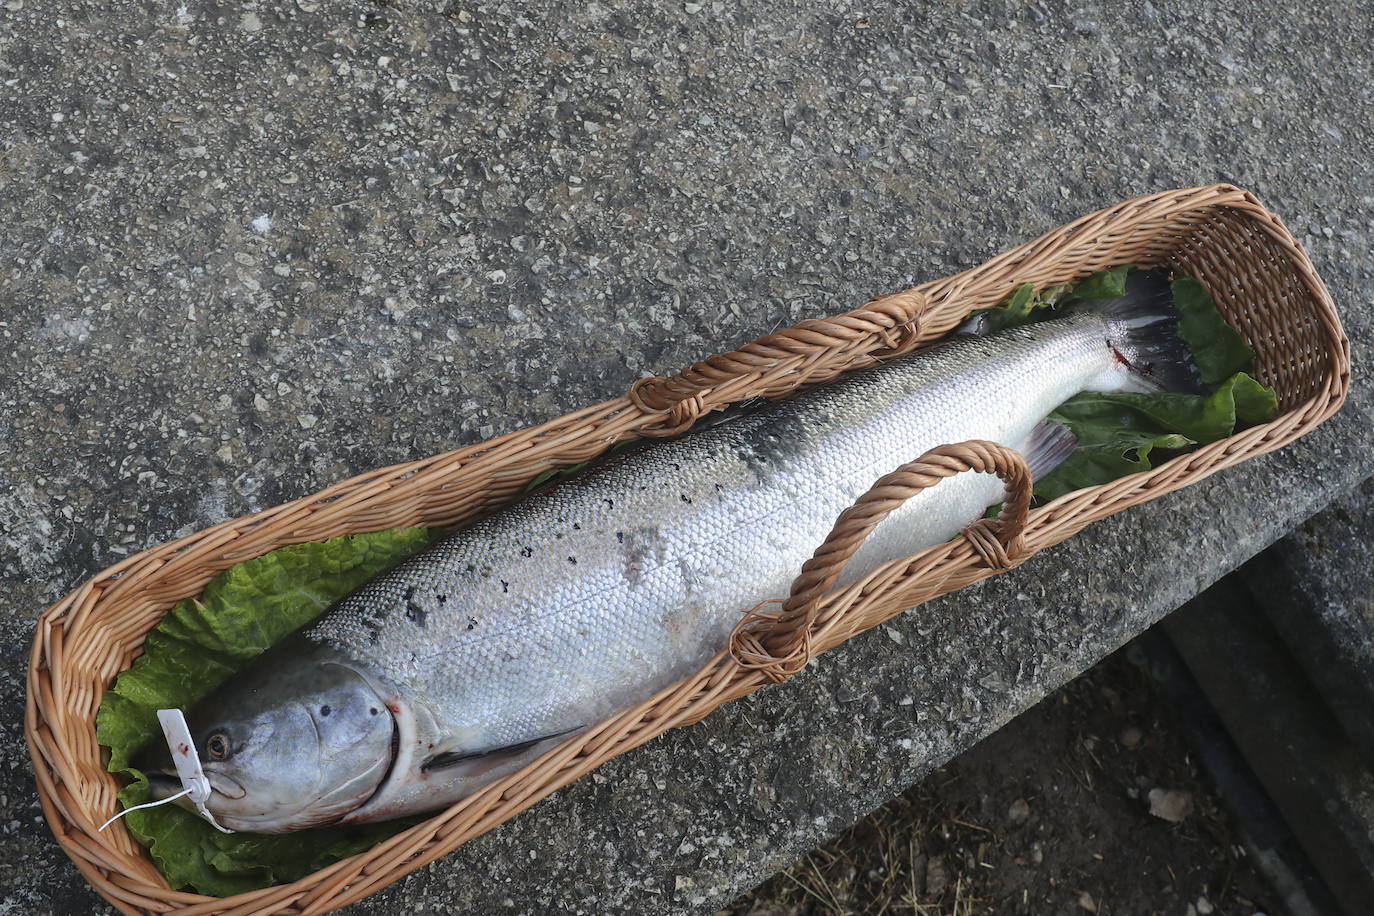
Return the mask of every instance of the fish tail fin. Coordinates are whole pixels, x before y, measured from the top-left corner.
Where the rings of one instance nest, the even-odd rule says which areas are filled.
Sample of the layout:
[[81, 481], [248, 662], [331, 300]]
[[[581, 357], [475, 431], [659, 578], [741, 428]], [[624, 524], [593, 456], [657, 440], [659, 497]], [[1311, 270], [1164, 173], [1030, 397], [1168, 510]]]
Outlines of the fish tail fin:
[[1125, 295], [1117, 299], [1094, 301], [1081, 307], [1100, 313], [1107, 326], [1107, 342], [1114, 358], [1112, 368], [1094, 389], [1106, 391], [1203, 393], [1200, 374], [1187, 344], [1178, 334], [1179, 313], [1173, 304], [1171, 287], [1164, 269], [1147, 271], [1135, 270], [1127, 274]]
[[1033, 480], [1039, 480], [1057, 467], [1071, 455], [1078, 446], [1078, 439], [1065, 424], [1046, 418], [1034, 428], [1020, 447], [1020, 451], [1027, 464]]

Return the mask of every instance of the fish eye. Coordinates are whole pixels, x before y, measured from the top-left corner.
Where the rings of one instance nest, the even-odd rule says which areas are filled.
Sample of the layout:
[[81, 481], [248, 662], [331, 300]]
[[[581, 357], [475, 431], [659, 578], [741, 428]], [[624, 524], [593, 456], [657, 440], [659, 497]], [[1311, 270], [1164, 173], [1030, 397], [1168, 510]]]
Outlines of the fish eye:
[[211, 735], [207, 740], [205, 745], [207, 756], [212, 760], [224, 760], [229, 756], [230, 746], [228, 736], [220, 731]]

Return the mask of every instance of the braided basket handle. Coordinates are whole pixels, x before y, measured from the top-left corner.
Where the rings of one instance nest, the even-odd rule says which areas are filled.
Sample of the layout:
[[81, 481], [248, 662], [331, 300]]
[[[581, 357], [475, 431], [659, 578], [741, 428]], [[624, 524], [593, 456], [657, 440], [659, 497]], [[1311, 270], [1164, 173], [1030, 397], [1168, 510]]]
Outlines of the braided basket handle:
[[1015, 565], [1025, 550], [1023, 534], [1032, 496], [1032, 477], [1019, 452], [988, 440], [971, 440], [960, 444], [939, 446], [879, 479], [856, 503], [841, 514], [824, 542], [804, 565], [779, 613], [762, 613], [755, 607], [740, 620], [730, 638], [730, 653], [742, 668], [761, 670], [777, 683], [802, 670], [812, 656], [812, 639], [817, 629], [820, 602], [854, 553], [881, 520], [917, 493], [963, 471], [995, 473], [1007, 487], [1003, 507], [995, 519], [979, 519], [961, 533], [988, 568], [1005, 569]]
[[644, 414], [659, 417], [657, 421], [638, 430], [643, 436], [675, 436], [689, 428], [701, 415], [725, 405], [758, 396], [775, 396], [805, 384], [826, 380], [844, 371], [872, 363], [879, 350], [885, 357], [906, 352], [921, 343], [920, 317], [930, 303], [925, 293], [912, 289], [871, 300], [862, 307], [833, 318], [809, 320], [760, 338], [740, 348], [702, 360], [672, 376], [640, 378], [627, 393], [630, 401]]

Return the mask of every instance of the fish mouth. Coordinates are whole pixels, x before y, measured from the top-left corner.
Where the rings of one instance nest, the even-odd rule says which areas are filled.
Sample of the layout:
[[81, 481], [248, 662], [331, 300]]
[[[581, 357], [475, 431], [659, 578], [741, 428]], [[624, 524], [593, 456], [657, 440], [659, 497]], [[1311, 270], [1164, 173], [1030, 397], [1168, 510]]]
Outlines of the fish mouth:
[[240, 799], [246, 796], [246, 790], [240, 783], [221, 773], [205, 769], [204, 773], [213, 791], [229, 799]]
[[[185, 788], [177, 774], [166, 771], [146, 771], [144, 774], [148, 782], [154, 799], [163, 799], [177, 794]], [[212, 791], [228, 799], [240, 799], [245, 797], [247, 793], [245, 788], [235, 780], [221, 773], [210, 771], [203, 771]]]

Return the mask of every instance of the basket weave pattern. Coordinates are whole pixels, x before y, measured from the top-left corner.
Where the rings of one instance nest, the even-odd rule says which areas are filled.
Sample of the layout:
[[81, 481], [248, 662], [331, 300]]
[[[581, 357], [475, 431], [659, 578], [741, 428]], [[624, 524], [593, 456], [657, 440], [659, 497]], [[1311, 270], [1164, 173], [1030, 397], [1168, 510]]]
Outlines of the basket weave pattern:
[[[1076, 533], [1088, 523], [1290, 442], [1333, 414], [1349, 386], [1349, 347], [1328, 294], [1306, 255], [1281, 223], [1248, 192], [1219, 184], [1138, 198], [1089, 215], [960, 274], [876, 300], [835, 319], [805, 322], [667, 378], [641, 380], [628, 395], [465, 449], [370, 472], [303, 499], [218, 525], [131, 557], [100, 573], [45, 611], [38, 621], [28, 675], [26, 733], [44, 812], [59, 842], [94, 888], [125, 913], [243, 914], [318, 913], [354, 902], [489, 829], [614, 756], [801, 668], [810, 657], [919, 603], [986, 577]], [[94, 727], [95, 711], [115, 676], [140, 653], [144, 636], [179, 599], [198, 594], [212, 577], [235, 563], [289, 544], [396, 526], [455, 525], [514, 498], [544, 469], [580, 463], [629, 437], [675, 434], [711, 410], [754, 396], [783, 394], [928, 343], [946, 334], [970, 311], [995, 305], [1023, 282], [1045, 289], [1121, 263], [1163, 265], [1197, 278], [1256, 352], [1255, 375], [1279, 393], [1276, 419], [1113, 483], [1071, 493], [1026, 514], [1020, 456], [987, 442], [936, 450], [884, 479], [844, 517], [801, 574], [778, 613], [746, 612], [729, 646], [690, 677], [564, 743], [535, 762], [368, 851], [295, 882], [222, 900], [171, 890], [121, 824], [97, 834], [96, 826], [116, 810], [117, 780], [104, 769]], [[913, 492], [961, 469], [996, 471], [1008, 482], [1008, 507], [997, 521], [976, 526], [970, 535], [894, 562], [835, 592], [827, 592], [844, 560], [877, 521]]]

